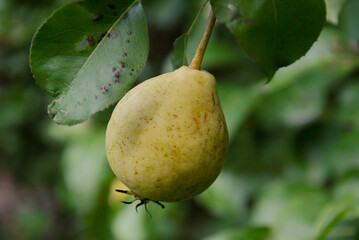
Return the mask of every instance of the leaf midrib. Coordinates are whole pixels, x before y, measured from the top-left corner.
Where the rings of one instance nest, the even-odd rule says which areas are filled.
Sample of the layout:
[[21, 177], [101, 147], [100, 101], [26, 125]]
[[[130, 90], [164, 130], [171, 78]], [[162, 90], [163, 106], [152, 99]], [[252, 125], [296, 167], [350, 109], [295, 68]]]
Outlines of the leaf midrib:
[[[78, 76], [81, 71], [86, 67], [88, 63], [91, 59], [93, 55], [97, 52], [98, 48], [102, 45], [104, 41], [100, 41], [100, 42], [95, 48], [92, 52], [87, 58], [87, 59], [83, 65], [76, 74]], [[119, 22], [122, 18], [124, 14], [126, 14], [133, 5], [139, 1], [137, 0], [135, 0], [119, 17], [112, 25], [107, 32], [108, 33], [112, 31], [113, 29]], [[68, 86], [59, 96], [65, 95], [72, 86], [74, 84], [75, 78], [74, 78]]]

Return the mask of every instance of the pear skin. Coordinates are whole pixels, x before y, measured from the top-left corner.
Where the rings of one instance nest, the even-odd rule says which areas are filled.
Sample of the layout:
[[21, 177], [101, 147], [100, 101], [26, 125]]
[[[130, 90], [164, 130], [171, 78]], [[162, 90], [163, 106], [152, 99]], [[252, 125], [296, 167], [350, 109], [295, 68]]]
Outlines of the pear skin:
[[202, 192], [210, 186], [218, 176], [222, 168], [228, 144], [228, 133], [223, 113], [218, 98], [215, 79], [210, 73], [184, 66], [174, 71], [152, 78], [138, 85], [128, 92], [119, 102], [113, 112], [106, 131], [106, 150], [109, 163], [114, 173], [131, 191], [138, 198], [156, 201], [173, 202], [188, 199]]

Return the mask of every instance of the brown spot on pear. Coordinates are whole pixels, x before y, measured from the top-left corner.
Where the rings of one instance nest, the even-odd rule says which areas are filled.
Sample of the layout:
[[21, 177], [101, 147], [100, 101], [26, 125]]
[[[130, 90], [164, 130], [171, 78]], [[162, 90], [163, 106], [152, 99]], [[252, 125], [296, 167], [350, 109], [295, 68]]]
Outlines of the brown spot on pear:
[[223, 113], [219, 104], [214, 104], [212, 98], [219, 103], [215, 79], [210, 73], [183, 66], [175, 71], [152, 78], [138, 85], [126, 94], [119, 102], [113, 112], [107, 127], [106, 138], [106, 150], [109, 163], [116, 176], [137, 196], [143, 199], [168, 202], [180, 201], [191, 198], [207, 189], [219, 175], [223, 165], [228, 144], [228, 133]]

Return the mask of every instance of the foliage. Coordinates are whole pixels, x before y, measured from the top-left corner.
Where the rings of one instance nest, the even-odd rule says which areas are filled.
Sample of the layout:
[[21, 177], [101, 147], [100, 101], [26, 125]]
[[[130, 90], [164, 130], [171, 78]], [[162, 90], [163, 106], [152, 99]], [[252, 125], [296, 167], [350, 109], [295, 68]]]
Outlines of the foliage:
[[[57, 123], [67, 125], [73, 125], [84, 121], [94, 113], [100, 111], [119, 100], [133, 84], [135, 78], [144, 66], [148, 50], [147, 28], [144, 13], [139, 0], [114, 2], [109, 0], [103, 1], [86, 0], [68, 4], [54, 12], [37, 31], [32, 42], [30, 60], [32, 71], [40, 87], [56, 99], [49, 105], [48, 114]], [[281, 67], [289, 65], [305, 54], [318, 36], [323, 26], [325, 19], [325, 7], [324, 0], [307, 0], [299, 2], [295, 0], [276, 1], [262, 0], [249, 4], [245, 1], [218, 1], [212, 0], [213, 8], [217, 16], [234, 34], [245, 51], [262, 66], [270, 80], [276, 71]], [[188, 32], [180, 36], [174, 43], [174, 55], [172, 59], [173, 67], [177, 68], [187, 63], [187, 51], [188, 39], [196, 22], [208, 0], [204, 2]]]
[[94, 113], [114, 103], [123, 96], [133, 83], [143, 67], [147, 58], [148, 48], [148, 40], [145, 16], [140, 3], [136, 1], [121, 1], [115, 5], [108, 1], [80, 1], [68, 4], [54, 12], [51, 16], [39, 29], [35, 35], [32, 43], [30, 59], [33, 73], [39, 86], [56, 99], [49, 106], [48, 113], [57, 123], [71, 125], [82, 122]]
[[[127, 196], [113, 192], [122, 185], [116, 181], [106, 161], [104, 146], [104, 133], [112, 108], [96, 113], [87, 122], [71, 127], [56, 125], [46, 114], [46, 106], [51, 99], [43, 94], [35, 84], [28, 65], [28, 55], [31, 38], [36, 29], [52, 12], [70, 1], [62, 0], [38, 1], [4, 0], [0, 5], [0, 239], [192, 239], [246, 239], [305, 240], [309, 239], [354, 240], [359, 238], [359, 160], [358, 156], [359, 132], [359, 77], [357, 13], [358, 9], [357, 0], [327, 0], [327, 11], [330, 17], [319, 37], [307, 54], [290, 66], [279, 69], [268, 85], [262, 71], [237, 44], [237, 39], [229, 32], [225, 23], [216, 23], [202, 66], [216, 76], [220, 98], [226, 117], [230, 134], [230, 145], [224, 169], [217, 181], [206, 191], [195, 198], [184, 202], [167, 204], [164, 210], [153, 204], [149, 204], [152, 220], [142, 208], [137, 214], [133, 207], [119, 203]], [[200, 1], [142, 1], [148, 24], [149, 42], [148, 62], [134, 84], [172, 69], [170, 61], [175, 39], [189, 29], [201, 5]], [[209, 10], [205, 7], [188, 38], [187, 56], [192, 56], [203, 33]]]
[[305, 54], [319, 35], [325, 20], [325, 5], [323, 0], [314, 1], [310, 0], [294, 1], [296, 0], [278, 0], [270, 1], [266, 0], [256, 1], [234, 0], [211, 0], [214, 10], [218, 18], [235, 34], [236, 38], [247, 53], [261, 65], [270, 79], [271, 79], [276, 71], [281, 67], [289, 65]]

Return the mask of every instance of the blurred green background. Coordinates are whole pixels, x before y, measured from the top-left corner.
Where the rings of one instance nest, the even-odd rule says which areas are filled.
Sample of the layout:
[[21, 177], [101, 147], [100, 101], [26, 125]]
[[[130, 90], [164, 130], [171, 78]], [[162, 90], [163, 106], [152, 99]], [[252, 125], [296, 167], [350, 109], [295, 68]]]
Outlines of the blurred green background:
[[[151, 219], [141, 207], [138, 214], [132, 206], [120, 204], [127, 197], [113, 191], [119, 186], [106, 160], [104, 141], [105, 129], [113, 107], [97, 114], [84, 123], [73, 127], [58, 126], [47, 116], [46, 109], [51, 99], [38, 88], [30, 72], [28, 58], [31, 39], [38, 26], [56, 9], [70, 0], [0, 0], [0, 239], [122, 239], [127, 240], [158, 239], [255, 240], [307, 240], [311, 239], [348, 240], [359, 240], [359, 0], [327, 0], [327, 23], [318, 40], [304, 57], [289, 67], [281, 69], [268, 85], [261, 70], [241, 49], [225, 26], [217, 22], [202, 67], [217, 77], [219, 94], [230, 133], [230, 145], [223, 171], [214, 184], [206, 191], [193, 199], [177, 203], [167, 203], [164, 210], [150, 203]], [[174, 39], [188, 29], [200, 6], [201, 1], [179, 0], [143, 0], [148, 21], [150, 36], [150, 54], [146, 66], [137, 83], [162, 73], [172, 71], [170, 60]], [[189, 42], [189, 57], [191, 57], [202, 35], [208, 14], [208, 8], [196, 26]]]

